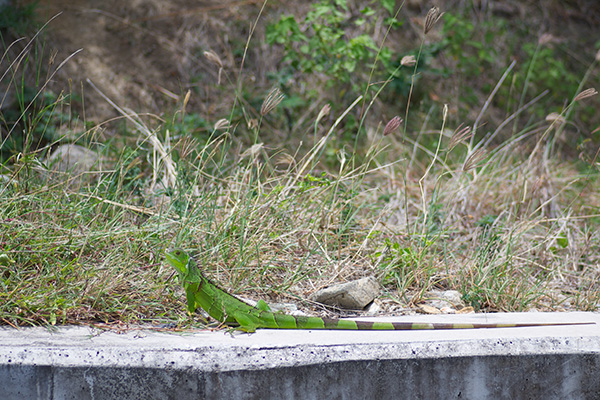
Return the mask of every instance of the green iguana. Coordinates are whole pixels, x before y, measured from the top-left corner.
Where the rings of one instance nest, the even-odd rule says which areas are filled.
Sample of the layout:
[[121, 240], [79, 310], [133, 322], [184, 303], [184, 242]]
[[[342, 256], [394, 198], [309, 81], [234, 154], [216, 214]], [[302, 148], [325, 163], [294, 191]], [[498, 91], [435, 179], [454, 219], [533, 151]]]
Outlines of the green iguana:
[[443, 329], [468, 329], [567, 325], [594, 324], [587, 322], [557, 323], [417, 323], [405, 322], [380, 322], [358, 321], [342, 319], [329, 319], [316, 317], [294, 316], [272, 312], [267, 304], [261, 300], [253, 307], [221, 289], [202, 274], [195, 264], [194, 260], [182, 249], [175, 249], [166, 253], [167, 262], [174, 267], [178, 274], [186, 293], [188, 308], [192, 314], [199, 306], [203, 309], [214, 319], [247, 332], [253, 332], [258, 328], [283, 329], [323, 329], [346, 330], [420, 330]]

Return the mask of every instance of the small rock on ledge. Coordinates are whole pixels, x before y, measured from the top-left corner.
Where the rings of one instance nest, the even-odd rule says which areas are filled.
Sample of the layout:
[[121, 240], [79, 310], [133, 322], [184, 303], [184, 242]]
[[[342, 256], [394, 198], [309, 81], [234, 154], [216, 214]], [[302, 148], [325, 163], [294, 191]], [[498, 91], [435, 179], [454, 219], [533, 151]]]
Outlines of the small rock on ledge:
[[311, 300], [325, 304], [347, 309], [357, 310], [362, 309], [370, 303], [379, 295], [380, 289], [379, 285], [373, 277], [368, 277], [357, 280], [341, 284], [334, 285], [318, 291], [311, 295]]

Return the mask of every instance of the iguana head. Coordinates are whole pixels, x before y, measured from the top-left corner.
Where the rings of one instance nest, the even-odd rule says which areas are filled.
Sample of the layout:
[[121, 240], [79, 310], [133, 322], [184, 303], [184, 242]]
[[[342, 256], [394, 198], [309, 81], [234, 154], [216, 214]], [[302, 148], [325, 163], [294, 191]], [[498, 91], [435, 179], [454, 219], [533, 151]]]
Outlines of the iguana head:
[[186, 252], [179, 248], [175, 248], [175, 249], [165, 252], [166, 257], [167, 261], [170, 265], [174, 267], [180, 276], [185, 276], [189, 273], [188, 269], [189, 257]]

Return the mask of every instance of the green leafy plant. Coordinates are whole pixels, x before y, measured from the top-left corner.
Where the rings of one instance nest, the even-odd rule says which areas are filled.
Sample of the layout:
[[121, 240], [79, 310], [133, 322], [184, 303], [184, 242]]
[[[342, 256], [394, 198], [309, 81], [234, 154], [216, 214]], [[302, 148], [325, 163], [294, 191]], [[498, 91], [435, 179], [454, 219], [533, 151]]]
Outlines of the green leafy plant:
[[[374, 16], [375, 11], [369, 7], [362, 8], [360, 17], [351, 15], [346, 0], [323, 0], [313, 5], [311, 10], [302, 23], [302, 30], [294, 15], [283, 15], [277, 23], [268, 26], [266, 35], [267, 43], [283, 45], [285, 52], [284, 61], [288, 63], [293, 70], [309, 73], [318, 72], [343, 83], [353, 82], [353, 75], [358, 67], [366, 65], [374, 60], [378, 48], [371, 37], [365, 33], [350, 38], [347, 31], [349, 27], [363, 25]], [[387, 52], [383, 56], [390, 56]], [[331, 86], [333, 81], [328, 81]]]
[[540, 93], [547, 89], [551, 89], [549, 95], [535, 108], [535, 112], [538, 117], [544, 117], [549, 114], [549, 109], [554, 104], [554, 111], [560, 112], [562, 107], [568, 99], [570, 99], [577, 90], [580, 79], [565, 62], [554, 45], [534, 43], [523, 43], [522, 49], [528, 62], [522, 64], [520, 69], [517, 70], [515, 86], [535, 95]]
[[459, 71], [466, 76], [478, 76], [484, 72], [497, 61], [497, 50], [493, 43], [505, 34], [505, 28], [501, 20], [486, 21], [477, 26], [468, 18], [450, 13], [444, 13], [444, 22], [442, 31], [443, 37], [441, 44], [447, 54], [454, 58], [457, 62], [456, 66]]
[[470, 105], [475, 105], [478, 101], [473, 84], [473, 78], [493, 70], [498, 61], [498, 54], [494, 43], [507, 32], [501, 20], [485, 21], [476, 26], [472, 19], [465, 15], [457, 15], [447, 12], [443, 16], [444, 22], [442, 32], [443, 38], [439, 46], [447, 56], [454, 60], [455, 64], [452, 71], [446, 71], [447, 75], [458, 74], [464, 79], [469, 79], [469, 85], [462, 86], [461, 100]]
[[38, 4], [37, 0], [28, 4], [14, 4], [16, 1], [12, 1], [0, 7], [0, 36], [4, 39], [3, 34], [7, 32], [16, 35], [23, 35], [36, 27], [35, 14]]
[[[400, 71], [400, 60], [403, 56], [396, 54], [388, 47], [374, 40], [371, 31], [380, 17], [385, 16], [385, 22], [391, 28], [399, 27], [403, 24], [395, 18], [395, 3], [390, 1], [373, 2], [357, 11], [350, 8], [346, 0], [321, 0], [311, 6], [310, 10], [302, 20], [292, 15], [282, 15], [278, 21], [267, 26], [266, 41], [272, 45], [283, 46], [284, 55], [276, 77], [287, 98], [294, 99], [296, 88], [287, 82], [314, 82], [322, 85], [321, 90], [310, 90], [303, 93], [304, 101], [308, 102], [307, 96], [330, 102], [333, 114], [364, 93], [374, 93], [382, 82], [390, 83], [389, 91], [393, 92], [400, 88], [407, 94], [410, 86], [410, 75], [405, 71]], [[348, 143], [361, 141], [364, 136], [361, 111], [362, 107], [358, 107], [345, 117], [338, 129], [340, 133], [329, 139], [324, 149], [325, 161], [330, 166], [338, 165], [338, 157]], [[300, 110], [287, 108], [291, 120], [296, 119]], [[373, 82], [380, 82], [373, 87]]]
[[386, 237], [385, 242], [386, 249], [385, 252], [378, 252], [374, 253], [374, 258], [380, 258], [380, 262], [379, 267], [384, 275], [382, 280], [384, 284], [396, 284], [401, 288], [405, 289], [414, 283], [414, 277], [411, 278], [412, 273], [419, 261], [419, 257], [411, 247], [401, 245], [400, 243], [392, 241]]
[[[398, 28], [404, 24], [395, 17], [395, 1], [384, 0], [364, 7], [357, 13], [350, 10], [346, 0], [323, 0], [312, 5], [311, 9], [303, 20], [298, 20], [294, 15], [282, 15], [278, 21], [267, 26], [266, 39], [269, 44], [284, 46], [284, 56], [280, 76], [291, 77], [294, 73], [309, 74], [317, 74], [325, 78], [325, 86], [334, 90], [337, 98], [350, 91], [364, 91], [365, 85], [369, 80], [393, 78], [404, 83], [400, 85], [405, 90], [410, 79], [398, 69], [401, 59], [405, 54], [397, 55], [388, 47], [376, 42], [368, 31], [382, 15], [388, 15], [383, 22], [391, 28]], [[374, 68], [374, 76], [369, 77], [368, 73]], [[421, 61], [420, 68], [427, 64]]]

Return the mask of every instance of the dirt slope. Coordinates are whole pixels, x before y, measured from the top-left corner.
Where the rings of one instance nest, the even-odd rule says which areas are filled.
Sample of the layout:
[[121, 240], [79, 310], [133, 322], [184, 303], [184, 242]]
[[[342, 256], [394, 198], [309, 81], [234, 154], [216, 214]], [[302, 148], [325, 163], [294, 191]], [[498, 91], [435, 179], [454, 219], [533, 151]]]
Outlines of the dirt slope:
[[92, 0], [59, 0], [40, 2], [39, 13], [44, 20], [57, 16], [48, 26], [48, 48], [56, 52], [55, 66], [78, 50], [83, 49], [65, 65], [52, 86], [57, 90], [71, 85], [71, 91], [85, 94], [85, 110], [87, 117], [101, 121], [116, 115], [114, 109], [85, 82], [87, 78], [115, 102], [140, 112], [160, 113], [167, 106], [171, 107], [194, 84], [191, 80], [201, 74], [205, 84], [213, 83], [217, 77], [217, 71], [202, 55], [203, 50], [224, 47], [229, 29], [226, 24], [236, 23], [238, 15], [245, 15], [256, 1], [233, 2], [238, 6], [228, 6], [219, 1], [161, 0], [104, 0], [100, 2]]

